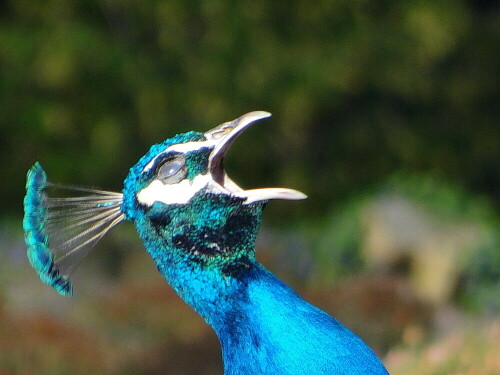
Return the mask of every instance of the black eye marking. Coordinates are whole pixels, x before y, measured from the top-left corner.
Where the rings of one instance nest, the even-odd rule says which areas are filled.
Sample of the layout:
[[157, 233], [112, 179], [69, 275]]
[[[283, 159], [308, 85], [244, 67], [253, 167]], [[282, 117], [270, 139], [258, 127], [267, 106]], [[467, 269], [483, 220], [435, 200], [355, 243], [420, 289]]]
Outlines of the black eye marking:
[[187, 172], [184, 155], [178, 154], [167, 158], [158, 163], [155, 174], [156, 174], [156, 178], [166, 184], [174, 184], [179, 182], [183, 180], [187, 176]]

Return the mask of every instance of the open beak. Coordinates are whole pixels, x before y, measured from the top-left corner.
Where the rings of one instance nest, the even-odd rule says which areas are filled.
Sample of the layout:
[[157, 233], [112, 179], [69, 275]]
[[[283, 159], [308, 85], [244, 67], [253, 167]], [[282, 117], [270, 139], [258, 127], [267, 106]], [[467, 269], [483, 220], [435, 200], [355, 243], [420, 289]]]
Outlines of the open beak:
[[241, 188], [228, 177], [224, 169], [223, 162], [226, 153], [230, 146], [239, 135], [254, 122], [271, 116], [270, 113], [263, 111], [253, 111], [242, 116], [232, 121], [224, 123], [204, 133], [208, 140], [212, 140], [216, 145], [209, 158], [209, 169], [212, 176], [213, 180], [223, 188], [232, 194], [245, 198], [245, 204], [266, 200], [276, 199], [295, 200], [306, 199], [306, 195], [296, 190], [284, 188], [262, 188], [245, 190]]

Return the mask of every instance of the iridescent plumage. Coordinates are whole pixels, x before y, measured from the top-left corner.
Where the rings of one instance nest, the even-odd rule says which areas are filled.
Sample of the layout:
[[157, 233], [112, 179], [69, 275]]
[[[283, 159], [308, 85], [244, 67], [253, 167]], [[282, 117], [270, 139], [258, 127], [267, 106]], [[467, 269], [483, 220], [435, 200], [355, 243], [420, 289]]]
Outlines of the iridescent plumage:
[[[120, 209], [122, 201], [122, 194], [97, 190], [56, 185], [48, 182], [44, 171], [38, 162], [28, 171], [24, 204], [25, 216], [23, 222], [28, 259], [42, 281], [51, 286], [63, 295], [73, 295], [73, 286], [69, 278], [74, 269], [96, 242], [105, 235], [107, 231], [122, 220], [124, 216]], [[51, 197], [47, 194], [49, 190], [56, 192], [77, 194], [81, 196], [67, 197]]]
[[24, 223], [29, 258], [42, 280], [63, 294], [72, 294], [72, 287], [68, 277], [74, 257], [84, 252], [84, 248], [93, 244], [122, 219], [132, 221], [147, 250], [161, 273], [174, 290], [213, 327], [221, 343], [225, 375], [243, 375], [356, 374], [386, 375], [387, 371], [375, 355], [360, 339], [332, 317], [307, 302], [262, 266], [255, 257], [255, 241], [266, 202], [273, 199], [303, 200], [306, 195], [291, 189], [281, 188], [243, 189], [229, 178], [223, 167], [223, 159], [233, 140], [255, 121], [269, 116], [268, 112], [251, 112], [204, 133], [192, 132], [177, 135], [152, 147], [130, 170], [124, 182], [123, 194], [81, 189], [75, 190], [88, 195], [74, 198], [49, 198], [45, 191], [51, 187], [38, 163], [28, 173]]

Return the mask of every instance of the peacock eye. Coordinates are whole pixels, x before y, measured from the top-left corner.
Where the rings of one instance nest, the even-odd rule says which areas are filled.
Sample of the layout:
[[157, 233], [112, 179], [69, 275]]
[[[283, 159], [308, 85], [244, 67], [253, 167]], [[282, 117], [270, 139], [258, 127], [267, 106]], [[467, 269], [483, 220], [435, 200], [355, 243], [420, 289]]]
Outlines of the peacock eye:
[[170, 184], [178, 183], [186, 177], [187, 172], [185, 167], [185, 163], [183, 158], [176, 158], [169, 160], [165, 161], [164, 163], [160, 165], [157, 171], [157, 179], [161, 180], [163, 183]]

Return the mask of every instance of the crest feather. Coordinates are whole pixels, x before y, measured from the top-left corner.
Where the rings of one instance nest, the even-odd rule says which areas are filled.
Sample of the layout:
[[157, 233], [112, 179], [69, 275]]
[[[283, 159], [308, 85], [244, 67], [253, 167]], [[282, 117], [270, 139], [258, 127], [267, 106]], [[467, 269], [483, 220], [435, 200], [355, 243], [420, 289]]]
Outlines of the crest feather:
[[[49, 183], [42, 166], [38, 162], [28, 171], [24, 204], [25, 215], [23, 222], [28, 259], [42, 281], [51, 286], [63, 295], [73, 295], [73, 288], [70, 276], [74, 270], [91, 249], [110, 229], [123, 220], [124, 216], [121, 210], [123, 195], [119, 193], [99, 190], [57, 185]], [[78, 196], [64, 197], [49, 197], [49, 191], [54, 191], [65, 194], [71, 193]]]

